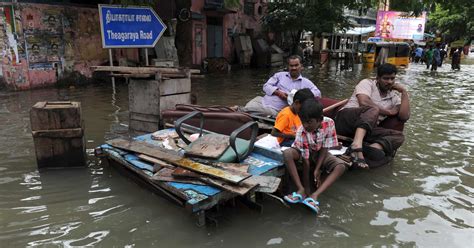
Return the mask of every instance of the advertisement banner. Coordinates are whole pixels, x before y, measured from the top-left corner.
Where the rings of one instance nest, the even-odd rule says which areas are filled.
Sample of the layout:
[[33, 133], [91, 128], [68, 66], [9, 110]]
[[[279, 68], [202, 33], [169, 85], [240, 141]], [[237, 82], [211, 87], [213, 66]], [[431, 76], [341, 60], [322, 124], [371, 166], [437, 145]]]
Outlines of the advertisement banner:
[[397, 39], [423, 40], [423, 36], [425, 27], [426, 17], [425, 11], [421, 16], [411, 16], [407, 13], [403, 12], [389, 11], [378, 11], [377, 15], [375, 36], [388, 39], [392, 38]]

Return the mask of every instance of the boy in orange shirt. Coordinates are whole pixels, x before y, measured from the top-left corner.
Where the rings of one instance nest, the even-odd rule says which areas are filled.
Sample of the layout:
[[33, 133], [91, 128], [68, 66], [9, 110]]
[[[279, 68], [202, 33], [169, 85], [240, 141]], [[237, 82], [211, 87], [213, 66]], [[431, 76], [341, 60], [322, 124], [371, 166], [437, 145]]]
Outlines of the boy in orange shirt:
[[314, 99], [314, 96], [310, 89], [304, 88], [305, 89], [298, 90], [293, 97], [293, 101], [291, 105], [284, 108], [278, 113], [274, 126], [272, 130], [271, 135], [277, 137], [280, 146], [292, 147], [291, 146], [295, 138], [296, 131], [302, 124], [298, 115], [299, 112], [304, 101], [308, 99]]

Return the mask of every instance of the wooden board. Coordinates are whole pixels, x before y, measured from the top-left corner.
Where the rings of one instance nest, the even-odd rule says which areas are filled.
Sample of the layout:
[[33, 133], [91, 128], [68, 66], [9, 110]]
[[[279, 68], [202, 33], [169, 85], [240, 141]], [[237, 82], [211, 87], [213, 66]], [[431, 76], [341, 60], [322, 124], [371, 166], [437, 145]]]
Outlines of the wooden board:
[[150, 115], [159, 116], [160, 114], [160, 101], [159, 82], [158, 80], [136, 79], [131, 79], [128, 84], [129, 96], [129, 111], [134, 113]]
[[155, 76], [155, 74], [151, 73], [147, 74], [127, 73], [113, 73], [109, 75], [113, 77], [135, 78], [154, 78]]
[[256, 183], [251, 181], [246, 182], [247, 179], [237, 185], [235, 184], [231, 184], [221, 180], [207, 177], [201, 177], [200, 180], [204, 182], [222, 189], [228, 191], [235, 193], [239, 195], [244, 195], [250, 191], [251, 190], [258, 186], [258, 184], [254, 184]]
[[35, 139], [37, 137], [58, 138], [82, 138], [84, 133], [82, 128], [73, 128], [71, 129], [64, 129], [48, 130], [32, 131], [32, 135]]
[[68, 129], [83, 128], [83, 123], [81, 113], [81, 106], [80, 102], [38, 102], [30, 109], [30, 114], [31, 130], [34, 131], [47, 130]]
[[245, 164], [237, 163], [229, 163], [217, 162], [200, 158], [193, 158], [193, 160], [194, 160], [201, 163], [211, 165], [214, 167], [220, 168], [225, 170], [237, 173], [247, 173], [248, 171], [249, 165]]
[[176, 154], [172, 153], [169, 151], [164, 151], [160, 148], [156, 146], [140, 141], [132, 141], [121, 139], [116, 139], [105, 142], [114, 147], [147, 155], [160, 159], [177, 166], [181, 167], [227, 181], [236, 184], [251, 176], [247, 173], [242, 173], [230, 172], [223, 169], [217, 168], [207, 165], [196, 162], [189, 159], [183, 158]]
[[151, 177], [152, 180], [156, 181], [171, 182], [186, 183], [198, 185], [204, 185], [206, 184], [198, 180], [188, 179], [181, 178], [177, 178], [172, 175], [174, 170], [172, 169], [167, 168], [163, 168], [160, 170]]
[[157, 72], [164, 73], [181, 73], [184, 71], [176, 68], [170, 68], [148, 67], [137, 67], [115, 66], [92, 66], [91, 68], [95, 70], [96, 71], [105, 71], [123, 73], [136, 74], [140, 74], [159, 73]]
[[176, 104], [190, 104], [191, 102], [191, 93], [189, 92], [187, 93], [183, 93], [171, 95], [164, 95], [160, 96], [159, 100], [160, 102], [160, 111], [166, 110], [169, 109], [174, 109]]
[[222, 168], [231, 171], [235, 171], [241, 173], [247, 173], [248, 171], [249, 166], [248, 164], [232, 163], [226, 163], [216, 162], [211, 165], [213, 165], [219, 168]]
[[259, 176], [255, 175], [251, 177], [245, 180], [244, 179], [244, 183], [258, 184], [258, 186], [255, 191], [258, 192], [269, 193], [273, 193], [278, 190], [278, 188], [281, 182], [281, 179], [277, 177], [271, 176]]
[[[163, 80], [160, 82], [159, 87], [160, 94], [161, 96], [165, 95], [169, 95], [183, 93], [187, 93], [191, 92], [191, 80], [187, 78], [172, 78], [174, 79]], [[168, 75], [170, 74], [163, 74], [163, 76]]]
[[225, 135], [219, 134], [206, 134], [195, 141], [188, 145], [185, 149], [187, 156], [194, 156], [215, 159], [219, 158], [227, 149], [229, 146], [229, 137]]
[[[96, 71], [106, 71], [124, 73], [135, 73], [139, 74], [144, 73], [154, 73], [158, 72], [163, 73], [182, 73], [186, 71], [187, 70], [179, 69], [180, 68], [156, 67], [151, 66], [145, 67], [137, 67], [117, 66], [92, 66], [90, 67]], [[190, 73], [196, 74], [200, 73], [200, 70], [194, 69], [189, 69]]]
[[160, 166], [172, 169], [176, 168], [175, 166], [168, 163], [164, 161], [144, 154], [139, 154], [138, 157], [143, 160], [149, 162], [153, 163]]
[[233, 184], [229, 184], [229, 183], [215, 178], [211, 178], [205, 175], [200, 174], [181, 168], [176, 168], [172, 174], [173, 178], [194, 178], [208, 184], [239, 195], [243, 195], [247, 193], [254, 188], [258, 186], [258, 180], [254, 179], [250, 180], [253, 176], [246, 179], [237, 185]]
[[200, 178], [202, 175], [199, 174], [186, 169], [181, 168], [177, 168], [173, 171], [172, 175], [175, 177], [180, 178]]
[[337, 108], [341, 106], [346, 104], [349, 100], [350, 99], [345, 99], [341, 101], [327, 107], [323, 109], [323, 113], [325, 113], [332, 110]]

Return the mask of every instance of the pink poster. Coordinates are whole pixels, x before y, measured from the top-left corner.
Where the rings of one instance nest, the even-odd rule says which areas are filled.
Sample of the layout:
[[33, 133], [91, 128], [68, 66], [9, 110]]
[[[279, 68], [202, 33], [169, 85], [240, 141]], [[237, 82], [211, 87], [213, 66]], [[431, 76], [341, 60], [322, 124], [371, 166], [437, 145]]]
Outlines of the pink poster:
[[411, 16], [405, 12], [387, 11], [378, 11], [377, 15], [375, 37], [388, 38], [416, 40], [423, 40], [424, 29], [425, 29], [426, 14], [425, 12], [420, 16]]

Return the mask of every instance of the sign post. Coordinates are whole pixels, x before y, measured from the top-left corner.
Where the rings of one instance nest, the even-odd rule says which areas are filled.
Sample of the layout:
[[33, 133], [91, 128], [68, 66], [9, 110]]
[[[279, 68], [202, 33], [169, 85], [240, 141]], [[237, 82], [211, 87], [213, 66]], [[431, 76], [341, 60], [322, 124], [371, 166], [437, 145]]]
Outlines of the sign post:
[[103, 48], [150, 48], [155, 46], [158, 40], [162, 35], [166, 29], [166, 26], [153, 9], [149, 7], [145, 7], [131, 6], [125, 7], [110, 5], [99, 5], [99, 10], [101, 30]]
[[[148, 67], [148, 48], [154, 47], [166, 29], [166, 26], [153, 9], [149, 7], [130, 6], [126, 7], [111, 5], [106, 5], [98, 4], [101, 30], [102, 44], [103, 48], [108, 48], [109, 52], [110, 66], [113, 66], [112, 48], [145, 48], [146, 64]], [[115, 95], [115, 78], [112, 77], [113, 91]]]

